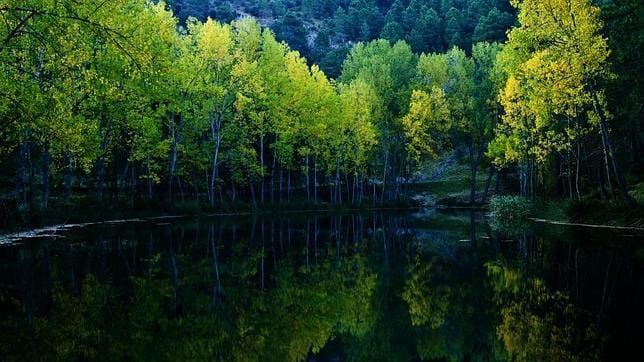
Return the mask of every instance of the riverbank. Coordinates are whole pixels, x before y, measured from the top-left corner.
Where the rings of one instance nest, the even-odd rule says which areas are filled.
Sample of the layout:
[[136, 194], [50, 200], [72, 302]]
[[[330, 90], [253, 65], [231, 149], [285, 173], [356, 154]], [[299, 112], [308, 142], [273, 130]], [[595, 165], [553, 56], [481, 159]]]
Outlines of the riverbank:
[[633, 207], [629, 208], [621, 202], [590, 198], [586, 198], [581, 200], [557, 200], [543, 201], [536, 203], [532, 217], [534, 218], [563, 223], [581, 224], [600, 225], [610, 227], [644, 228], [644, 204], [640, 201]]
[[412, 200], [374, 204], [367, 202], [359, 204], [333, 204], [326, 202], [315, 202], [304, 200], [297, 200], [287, 203], [275, 203], [255, 204], [243, 202], [222, 202], [213, 207], [205, 203], [190, 201], [181, 201], [171, 204], [160, 201], [146, 203], [142, 202], [131, 203], [127, 200], [113, 200], [100, 202], [91, 197], [76, 197], [65, 204], [57, 203], [55, 199], [46, 210], [36, 206], [20, 208], [11, 200], [0, 200], [0, 233], [16, 232], [55, 225], [75, 224], [105, 222], [107, 220], [142, 219], [159, 217], [178, 216], [186, 217], [191, 216], [208, 216], [277, 215], [315, 213], [334, 213], [339, 214], [362, 211], [385, 210], [413, 210], [422, 206]]
[[[354, 211], [428, 209], [455, 209], [481, 211], [489, 211], [489, 202], [495, 195], [512, 194], [512, 189], [502, 177], [499, 182], [480, 169], [477, 181], [476, 203], [470, 205], [470, 170], [465, 158], [460, 159], [453, 154], [434, 161], [428, 161], [417, 178], [404, 186], [404, 194], [400, 201], [373, 204], [370, 200], [359, 204], [344, 203], [334, 204], [325, 201], [315, 202], [297, 197], [288, 202], [251, 203], [244, 201], [218, 200], [216, 207], [211, 207], [204, 196], [198, 202], [191, 200], [177, 200], [172, 204], [159, 200], [148, 201], [127, 198], [111, 199], [100, 202], [90, 195], [76, 195], [64, 204], [61, 198], [52, 198], [46, 210], [35, 205], [20, 208], [13, 199], [0, 199], [0, 234], [46, 227], [53, 225], [101, 222], [113, 220], [160, 217], [173, 215], [194, 216], [276, 215], [304, 213], [333, 213], [340, 214]], [[550, 222], [644, 228], [644, 207], [642, 185], [632, 192], [638, 204], [633, 208], [627, 208], [622, 202], [605, 200], [598, 197], [586, 197], [581, 200], [560, 199], [538, 200], [531, 204], [529, 218]]]

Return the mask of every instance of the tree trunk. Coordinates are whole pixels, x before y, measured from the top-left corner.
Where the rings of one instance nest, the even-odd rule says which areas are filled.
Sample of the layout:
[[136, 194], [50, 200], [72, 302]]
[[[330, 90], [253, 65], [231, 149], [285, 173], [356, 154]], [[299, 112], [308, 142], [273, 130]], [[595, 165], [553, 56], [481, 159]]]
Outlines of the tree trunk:
[[400, 199], [400, 195], [403, 191], [402, 190], [404, 181], [403, 178], [403, 172], [405, 168], [405, 163], [403, 159], [396, 163], [400, 163], [397, 173], [394, 169], [394, 178], [396, 186], [394, 190], [394, 200], [397, 201]]
[[71, 155], [67, 154], [65, 157], [66, 164], [65, 168], [66, 168], [65, 174], [64, 185], [64, 201], [65, 205], [68, 202], [71, 192], [73, 172], [72, 159]]
[[[112, 164], [111, 171], [111, 177], [110, 179], [111, 183], [113, 201], [114, 200], [118, 201], [119, 196], [118, 179], [118, 167], [119, 167], [117, 162], [115, 159], [115, 161], [110, 164]], [[107, 184], [108, 180], [106, 180]]]
[[537, 170], [535, 170], [536, 161], [535, 160], [533, 156], [529, 164], [530, 168], [529, 169], [529, 177], [530, 183], [529, 187], [530, 193], [530, 199], [533, 200], [536, 196], [536, 180]]
[[527, 197], [527, 174], [526, 176], [527, 168], [527, 162], [522, 164], [521, 164], [518, 171], [519, 175], [520, 191], [521, 196]]
[[[631, 120], [631, 147], [632, 161], [634, 165], [639, 165], [635, 167], [642, 167], [642, 152], [644, 149], [642, 139], [642, 133], [640, 123], [640, 118], [642, 117], [638, 117]], [[644, 107], [640, 102], [639, 113], [641, 113]]]
[[354, 172], [352, 179], [351, 188], [351, 203], [354, 204], [357, 202], [357, 174]]
[[[280, 164], [279, 181], [279, 202], [282, 203], [283, 203], [283, 165]], [[307, 196], [308, 198], [308, 194], [307, 192]]]
[[375, 206], [376, 204], [376, 187], [375, 180], [372, 179], [372, 206]]
[[210, 206], [214, 208], [215, 206], [215, 183], [217, 175], [218, 159], [219, 152], [221, 143], [221, 136], [220, 131], [221, 127], [222, 117], [221, 113], [218, 113], [216, 117], [211, 112], [210, 117], [211, 138], [214, 143], [213, 152], [210, 181], [209, 188], [209, 194]]
[[598, 163], [597, 171], [600, 190], [602, 194], [606, 199], [610, 199], [610, 196], [606, 189], [604, 182], [604, 175], [602, 162], [601, 159]]
[[253, 186], [252, 182], [249, 182], [249, 185], [251, 193], [252, 201], [254, 208], [258, 207], [257, 206], [256, 202], [254, 186]]
[[562, 180], [563, 168], [563, 164], [562, 157], [560, 153], [556, 153], [555, 156], [556, 179], [556, 195], [561, 198], [564, 194], [564, 181]]
[[24, 206], [27, 204], [26, 177], [25, 167], [28, 153], [28, 149], [27, 132], [25, 131], [24, 139], [21, 142], [18, 149], [18, 164], [16, 178], [16, 193]]
[[199, 205], [199, 189], [197, 177], [193, 169], [191, 172], [191, 180], [193, 188], [194, 196], [194, 200], [197, 205]]
[[152, 201], [153, 194], [152, 191], [152, 177], [149, 165], [148, 163], [147, 168], [147, 181], [148, 201]]
[[606, 144], [606, 138], [605, 140], [603, 129], [601, 129], [601, 133], [603, 156], [604, 166], [606, 173], [606, 180], [609, 194], [612, 199], [614, 197], [610, 173], [609, 157], [608, 152], [608, 148]]
[[274, 151], [273, 153], [273, 157], [271, 169], [271, 179], [270, 183], [271, 191], [271, 203], [273, 203], [274, 205], [275, 199], [274, 201], [275, 185], [275, 174], [276, 160], [276, 156]]
[[576, 163], [575, 182], [575, 186], [577, 198], [579, 200], [581, 200], [581, 196], [579, 182], [580, 167], [581, 159], [581, 146], [580, 141], [578, 136], [577, 139], [577, 144]]
[[174, 174], [176, 166], [177, 156], [177, 147], [176, 142], [173, 141], [172, 148], [169, 165], [168, 176], [168, 190], [167, 188], [168, 196], [168, 202], [172, 203], [173, 197], [173, 190]]
[[336, 177], [335, 181], [336, 189], [337, 196], [336, 197], [338, 204], [342, 204], [342, 193], [341, 186], [340, 173], [339, 162], [339, 158], [336, 158]]
[[126, 188], [129, 187], [129, 182], [130, 178], [128, 176], [129, 172], [131, 168], [131, 163], [128, 158], [127, 162], [126, 160], [126, 165], [123, 172], [122, 177], [122, 181], [123, 179], [122, 185], [124, 193], [128, 192], [127, 191]]
[[103, 156], [99, 156], [99, 158], [97, 164], [97, 174], [98, 178], [97, 183], [98, 183], [97, 188], [97, 199], [102, 202], [104, 195], [105, 172], [105, 162]]
[[477, 156], [475, 154], [474, 146], [471, 140], [468, 148], [470, 159], [471, 184], [470, 187], [470, 198], [469, 203], [472, 207], [475, 204], [476, 200], [477, 180], [476, 180], [478, 168]]
[[291, 199], [291, 173], [289, 169], [287, 172], [287, 202], [290, 203]]
[[[135, 168], [134, 165], [131, 169], [131, 180], [130, 201], [130, 207], [133, 208], [134, 206], [134, 198], [136, 193], [137, 195], [137, 180], [135, 172]], [[183, 190], [182, 192], [182, 199], [183, 197]]]
[[171, 153], [169, 162], [168, 177], [168, 202], [172, 204], [173, 198], [173, 185], [178, 153], [179, 136], [178, 134], [180, 129], [182, 125], [183, 119], [182, 115], [172, 114], [173, 122], [171, 126], [171, 134], [172, 142]]
[[264, 198], [265, 179], [264, 172], [265, 172], [264, 167], [264, 136], [262, 133], [260, 136], [260, 163], [261, 173], [260, 194], [260, 200], [263, 205], [265, 201]]
[[384, 202], [385, 193], [386, 187], [386, 177], [388, 166], [388, 152], [389, 151], [385, 150], [385, 159], [383, 167], [383, 173], [382, 186], [380, 202], [382, 205]]
[[317, 170], [317, 156], [315, 156], [314, 159], [314, 202], [317, 203], [318, 201], [318, 189]]
[[99, 201], [102, 201], [104, 197], [105, 179], [106, 170], [105, 169], [105, 153], [107, 146], [108, 138], [107, 131], [100, 144], [100, 153], [97, 165], [98, 183], [97, 197]]
[[612, 165], [621, 194], [624, 201], [627, 205], [633, 207], [635, 203], [628, 193], [623, 173], [622, 173], [612, 141], [610, 137], [609, 131], [606, 122], [603, 118], [600, 121], [600, 125], [601, 131], [606, 143], [610, 157]]
[[345, 176], [346, 194], [346, 198], [347, 202], [352, 202], [351, 197], [351, 191], [349, 187], [349, 183], [348, 174], [343, 175]]
[[[185, 203], [185, 197], [184, 190], [182, 186], [181, 179], [179, 176], [176, 176], [177, 182], [177, 184], [179, 188], [181, 199], [182, 204], [184, 201]], [[133, 171], [133, 168], [132, 169]]]
[[305, 171], [306, 175], [305, 179], [306, 185], [305, 189], [306, 189], [307, 200], [311, 201], [310, 200], [310, 179], [309, 160], [309, 156], [308, 154], [305, 158]]
[[488, 196], [492, 178], [495, 172], [495, 168], [491, 165], [489, 171], [484, 190], [481, 201], [482, 204], [486, 204]]
[[390, 186], [387, 195], [387, 201], [391, 201], [395, 199], [395, 195], [398, 183], [396, 176], [396, 172], [398, 161], [398, 152], [395, 146], [391, 156], [390, 167], [389, 166], [390, 179]]
[[43, 155], [43, 166], [42, 164], [43, 170], [43, 196], [42, 205], [44, 209], [48, 209], [48, 202], [50, 191], [50, 170], [51, 158], [49, 148], [50, 147], [46, 144], [44, 148]]
[[568, 187], [568, 191], [569, 199], [572, 199], [573, 197], [572, 177], [571, 160], [570, 152], [568, 152], [567, 163], [567, 173]]
[[28, 149], [28, 158], [27, 158], [29, 162], [29, 187], [28, 200], [32, 203], [34, 199], [35, 181], [35, 175], [33, 159], [32, 154], [32, 145], [30, 142]]

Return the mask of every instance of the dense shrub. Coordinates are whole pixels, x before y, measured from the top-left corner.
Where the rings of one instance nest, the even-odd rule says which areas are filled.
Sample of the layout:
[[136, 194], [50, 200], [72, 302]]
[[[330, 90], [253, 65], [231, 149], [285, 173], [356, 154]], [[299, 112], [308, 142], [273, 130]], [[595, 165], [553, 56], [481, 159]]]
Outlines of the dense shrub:
[[495, 196], [490, 201], [490, 205], [489, 205], [491, 213], [495, 218], [499, 218], [513, 220], [519, 220], [528, 218], [533, 212], [534, 207], [532, 201], [520, 196]]
[[644, 182], [640, 182], [642, 183], [637, 184], [630, 193], [631, 197], [636, 200], [636, 202], [640, 204], [644, 204]]

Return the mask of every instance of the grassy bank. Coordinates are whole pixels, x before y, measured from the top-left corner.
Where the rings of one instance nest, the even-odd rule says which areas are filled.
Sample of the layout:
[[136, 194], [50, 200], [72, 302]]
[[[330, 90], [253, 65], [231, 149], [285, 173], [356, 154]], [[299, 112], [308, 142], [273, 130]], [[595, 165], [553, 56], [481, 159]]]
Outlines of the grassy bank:
[[[454, 156], [449, 156], [433, 161], [428, 161], [424, 166], [420, 172], [425, 176], [408, 187], [410, 193], [417, 195], [422, 199], [427, 206], [448, 207], [470, 207], [470, 199], [471, 175], [469, 163], [466, 157], [458, 159]], [[488, 175], [485, 170], [479, 169], [477, 180], [477, 190], [476, 207], [482, 207], [481, 201], [484, 192]], [[491, 183], [487, 202], [493, 191], [494, 187], [493, 181]]]

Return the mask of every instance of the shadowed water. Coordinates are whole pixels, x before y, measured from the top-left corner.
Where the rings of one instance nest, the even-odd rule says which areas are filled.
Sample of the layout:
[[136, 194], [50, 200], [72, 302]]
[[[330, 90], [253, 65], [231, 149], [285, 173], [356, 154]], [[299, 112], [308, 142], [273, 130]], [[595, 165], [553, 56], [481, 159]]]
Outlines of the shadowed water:
[[430, 212], [419, 215], [404, 213], [362, 213], [339, 215], [300, 215], [276, 218], [179, 218], [92, 225], [62, 231], [55, 237], [30, 238], [0, 247], [0, 354], [3, 360], [167, 360], [276, 361], [299, 360], [323, 361], [498, 360], [638, 360], [644, 346], [642, 296], [644, 253], [642, 234], [591, 230], [534, 224], [490, 226], [479, 214]]

